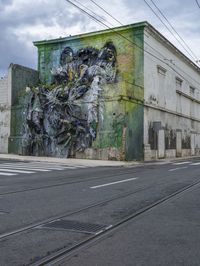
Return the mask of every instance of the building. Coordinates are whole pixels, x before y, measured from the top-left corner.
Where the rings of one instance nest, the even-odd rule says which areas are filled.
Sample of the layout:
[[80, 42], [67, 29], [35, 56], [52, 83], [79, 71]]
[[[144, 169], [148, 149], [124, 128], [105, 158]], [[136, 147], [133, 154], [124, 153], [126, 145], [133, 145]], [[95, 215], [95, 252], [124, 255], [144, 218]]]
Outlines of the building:
[[10, 128], [11, 110], [11, 95], [8, 93], [12, 90], [9, 88], [10, 80], [10, 70], [8, 74], [8, 75], [0, 79], [0, 152], [3, 153], [8, 153], [8, 139], [10, 135]]
[[[24, 112], [18, 113], [21, 117], [14, 128], [21, 128], [23, 123], [25, 129], [18, 138], [18, 143], [15, 142], [15, 132], [11, 129], [10, 152], [26, 154], [67, 157], [113, 160], [148, 160], [160, 158], [168, 158], [198, 155], [200, 150], [200, 69], [146, 21], [117, 28], [51, 40], [34, 42], [34, 44], [38, 49], [38, 67], [41, 83], [36, 90], [29, 91], [24, 98]], [[23, 149], [19, 152], [19, 138]]]
[[24, 94], [26, 86], [36, 86], [39, 81], [38, 76], [38, 72], [32, 69], [22, 66], [15, 64], [10, 64], [7, 75], [0, 79], [0, 153], [9, 153], [9, 145], [13, 153], [20, 153], [21, 145], [21, 140], [23, 132], [23, 126], [22, 120], [20, 120], [23, 116], [23, 112], [26, 107], [19, 100], [23, 99]]

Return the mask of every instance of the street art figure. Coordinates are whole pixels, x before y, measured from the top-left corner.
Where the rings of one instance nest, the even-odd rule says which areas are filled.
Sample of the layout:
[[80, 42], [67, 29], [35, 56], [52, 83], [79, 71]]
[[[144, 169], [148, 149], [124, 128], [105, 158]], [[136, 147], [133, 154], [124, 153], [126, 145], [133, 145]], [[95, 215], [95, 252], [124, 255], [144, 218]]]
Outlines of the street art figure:
[[76, 53], [71, 47], [66, 47], [61, 53], [59, 66], [51, 70], [53, 83], [50, 87], [44, 86], [33, 89], [28, 92], [29, 99], [26, 112], [27, 117], [26, 121], [24, 137], [24, 153], [28, 154], [67, 157], [74, 154], [77, 151], [83, 151], [92, 145], [92, 141], [96, 138], [98, 123], [103, 120], [103, 90], [105, 85], [116, 82], [117, 74], [117, 64], [116, 60], [117, 56], [115, 47], [112, 42], [107, 42], [100, 50], [90, 47], [79, 49]]

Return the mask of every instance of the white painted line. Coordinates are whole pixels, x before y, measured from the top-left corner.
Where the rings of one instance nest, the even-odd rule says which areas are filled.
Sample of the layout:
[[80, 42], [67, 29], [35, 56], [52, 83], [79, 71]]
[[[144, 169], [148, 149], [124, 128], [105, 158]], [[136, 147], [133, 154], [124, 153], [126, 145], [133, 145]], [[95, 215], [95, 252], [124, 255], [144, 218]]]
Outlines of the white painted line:
[[83, 168], [94, 167], [92, 166], [75, 165], [61, 165], [50, 163], [51, 164], [41, 163], [32, 162], [30, 163], [4, 163], [0, 164], [0, 168], [2, 166], [14, 166], [12, 167], [18, 166], [22, 166], [35, 168], [36, 167], [43, 168], [43, 167], [48, 169], [50, 168], [71, 169], [79, 168]]
[[89, 166], [74, 164], [61, 164], [50, 162], [52, 163], [44, 162], [29, 162], [29, 164], [45, 165], [53, 166], [64, 167], [87, 167]]
[[[69, 167], [83, 168], [87, 168], [91, 166], [76, 165], [72, 166]], [[63, 167], [64, 167], [64, 166], [63, 165]]]
[[[67, 167], [62, 166], [60, 169], [64, 170], [65, 169], [76, 169], [76, 167], [70, 166], [65, 166]], [[51, 167], [50, 168], [51, 170]]]
[[47, 169], [52, 170], [60, 170], [58, 171], [66, 170], [64, 168], [60, 168], [59, 166], [59, 168], [53, 167], [46, 167]]
[[94, 189], [98, 188], [112, 185], [125, 182], [132, 181], [138, 178], [137, 176], [136, 178], [132, 178], [118, 181], [110, 183], [108, 183], [104, 184], [91, 187], [89, 188]]
[[13, 176], [18, 174], [10, 173], [6, 173], [0, 172], [0, 175], [9, 176]]
[[43, 169], [37, 168], [36, 168], [22, 167], [24, 166], [20, 167], [20, 166], [15, 167], [5, 166], [1, 166], [2, 169], [11, 169], [11, 167], [13, 171], [15, 169], [19, 170], [17, 169], [21, 170], [19, 169], [24, 170], [38, 171], [41, 172], [39, 171], [44, 172], [48, 172], [52, 170]]
[[36, 166], [49, 168], [50, 167], [62, 168], [69, 167], [75, 168], [77, 166], [69, 165], [65, 165], [67, 164], [63, 165], [52, 163], [47, 164], [49, 163], [44, 163], [40, 162], [42, 163], [36, 163], [32, 162], [27, 164], [29, 165], [33, 166], [32, 165]]
[[191, 161], [187, 161], [183, 162], [173, 163], [173, 165], [182, 165], [191, 163]]
[[[5, 167], [14, 168], [14, 169], [18, 167], [22, 167], [28, 169], [33, 168], [37, 168], [38, 166], [29, 165], [25, 165], [15, 164], [15, 165], [13, 164], [9, 165], [3, 164], [1, 165], [0, 163], [0, 167]], [[44, 170], [63, 170], [66, 168], [61, 167], [63, 168], [59, 167], [52, 167], [46, 166], [45, 165]], [[37, 169], [41, 169], [41, 167], [44, 167], [40, 165], [40, 168]]]
[[198, 163], [194, 163], [190, 164], [191, 166], [200, 165], [200, 162], [196, 162]]
[[175, 171], [185, 169], [189, 167], [181, 167], [177, 168], [170, 169], [167, 171]]
[[3, 171], [7, 172], [20, 173], [24, 173], [31, 174], [36, 172], [27, 171], [15, 170], [10, 169], [6, 169], [0, 168], [0, 171], [5, 172]]

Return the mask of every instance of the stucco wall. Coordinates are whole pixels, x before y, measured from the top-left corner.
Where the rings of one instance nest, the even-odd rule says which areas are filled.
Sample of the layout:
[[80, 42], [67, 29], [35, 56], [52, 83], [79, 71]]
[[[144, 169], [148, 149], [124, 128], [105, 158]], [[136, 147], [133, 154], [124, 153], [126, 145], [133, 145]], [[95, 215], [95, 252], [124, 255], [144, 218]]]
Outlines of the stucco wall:
[[11, 100], [11, 117], [10, 121], [11, 125], [9, 141], [9, 153], [22, 154], [22, 139], [25, 123], [24, 123], [26, 119], [24, 111], [26, 107], [25, 98], [26, 91], [26, 87], [37, 86], [39, 82], [39, 75], [38, 71], [19, 65], [15, 64], [11, 64], [9, 69], [10, 73]]
[[[175, 48], [169, 48], [164, 40], [159, 38], [146, 28], [145, 35], [145, 49], [154, 55], [155, 57], [145, 52], [144, 63], [144, 85], [145, 89], [144, 96], [145, 101], [144, 124], [144, 142], [146, 149], [146, 159], [154, 158], [158, 158], [158, 146], [157, 148], [158, 134], [159, 130], [164, 130], [164, 157], [169, 157], [199, 154], [200, 145], [199, 141], [200, 131], [200, 72], [195, 69], [191, 64], [191, 63], [178, 53]], [[178, 139], [181, 135], [181, 151], [177, 152], [177, 147]]]
[[131, 41], [128, 41], [112, 31], [107, 31], [99, 32], [62, 39], [35, 43], [38, 48], [39, 67], [40, 77], [43, 83], [52, 83], [51, 69], [58, 67], [60, 63], [60, 56], [65, 47], [69, 47], [75, 54], [78, 50], [90, 47], [100, 50], [106, 43], [111, 42], [116, 47], [117, 61], [117, 75], [116, 82], [109, 84], [105, 84], [103, 87], [102, 118], [98, 122], [98, 127], [97, 136], [91, 147], [82, 152], [76, 152], [76, 157], [81, 158], [106, 159], [124, 160], [143, 159], [143, 138], [142, 140], [143, 131], [143, 49], [138, 49], [136, 45], [143, 47], [143, 25], [138, 25], [134, 27], [126, 27], [119, 30], [120, 34]]
[[10, 133], [10, 126], [11, 108], [11, 101], [10, 94], [11, 86], [10, 88], [11, 80], [10, 73], [10, 69], [9, 67], [8, 75], [3, 78], [0, 79], [0, 153], [8, 153], [8, 140]]

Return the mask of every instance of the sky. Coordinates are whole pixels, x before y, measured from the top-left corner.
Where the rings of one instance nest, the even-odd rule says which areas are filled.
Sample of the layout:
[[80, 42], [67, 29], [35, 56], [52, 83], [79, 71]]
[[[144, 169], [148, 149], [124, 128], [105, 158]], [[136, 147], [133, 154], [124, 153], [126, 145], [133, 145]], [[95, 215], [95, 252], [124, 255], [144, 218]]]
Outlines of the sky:
[[[104, 29], [105, 27], [97, 23], [82, 13], [65, 0], [0, 0], [0, 77], [6, 75], [8, 66], [12, 63], [19, 64], [36, 69], [37, 67], [37, 49], [33, 46], [33, 41], [56, 38]], [[147, 5], [146, 2], [159, 14], [153, 5], [155, 3], [189, 47], [195, 55], [195, 58], [200, 60], [200, 0], [152, 0], [123, 0], [94, 0], [97, 3], [124, 25], [143, 21], [147, 21], [151, 24], [183, 52], [187, 54], [180, 44], [166, 28]], [[118, 22], [114, 20], [100, 9], [90, 0], [70, 0], [79, 5], [83, 5], [99, 15], [102, 20], [110, 26], [121, 26]]]

